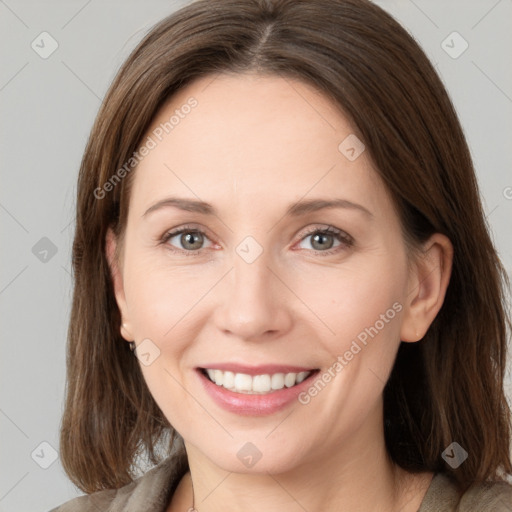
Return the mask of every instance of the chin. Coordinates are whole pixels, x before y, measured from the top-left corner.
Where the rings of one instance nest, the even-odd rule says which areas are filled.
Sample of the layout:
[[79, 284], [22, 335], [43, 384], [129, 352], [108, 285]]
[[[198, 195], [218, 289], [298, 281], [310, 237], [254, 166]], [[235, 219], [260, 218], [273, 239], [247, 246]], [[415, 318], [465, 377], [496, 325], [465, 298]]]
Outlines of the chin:
[[304, 444], [304, 439], [297, 438], [297, 442], [283, 443], [281, 437], [273, 440], [265, 439], [267, 432], [253, 436], [242, 434], [229, 439], [225, 444], [219, 443], [213, 451], [211, 445], [199, 450], [216, 466], [225, 471], [243, 474], [278, 474], [290, 471], [305, 463]]

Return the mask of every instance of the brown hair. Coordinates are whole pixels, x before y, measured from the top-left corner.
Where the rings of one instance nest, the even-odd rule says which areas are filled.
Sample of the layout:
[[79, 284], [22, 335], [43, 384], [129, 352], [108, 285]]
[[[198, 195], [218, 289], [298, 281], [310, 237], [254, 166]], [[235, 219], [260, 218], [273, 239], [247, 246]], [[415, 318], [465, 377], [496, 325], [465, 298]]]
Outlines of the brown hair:
[[[132, 480], [135, 457], [145, 453], [153, 465], [162, 460], [154, 447], [168, 435], [169, 451], [179, 438], [151, 396], [136, 359], [119, 333], [120, 318], [105, 252], [105, 235], [110, 225], [118, 236], [123, 236], [133, 171], [100, 198], [97, 192], [133, 155], [159, 108], [177, 91], [198, 77], [223, 72], [239, 73], [252, 71], [303, 80], [329, 97], [348, 117], [392, 195], [404, 229], [405, 240], [414, 248], [436, 231], [447, 236], [455, 247], [452, 275], [442, 308], [422, 341], [402, 344], [384, 394], [384, 426], [388, 453], [397, 464], [412, 472], [423, 470], [449, 473], [461, 491], [486, 480], [498, 480], [503, 472], [512, 473], [510, 454], [510, 412], [503, 389], [507, 328], [505, 285], [509, 283], [489, 236], [467, 143], [451, 102], [437, 74], [418, 44], [391, 16], [368, 0], [198, 0], [172, 14], [154, 27], [127, 59], [112, 83], [95, 121], [82, 161], [78, 181], [76, 229], [73, 247], [74, 291], [67, 350], [67, 394], [60, 439], [62, 465], [73, 482], [85, 492], [121, 487]], [[469, 458], [455, 470], [445, 464], [440, 454], [454, 440], [469, 453]], [[176, 458], [183, 461], [185, 451], [180, 447]]]

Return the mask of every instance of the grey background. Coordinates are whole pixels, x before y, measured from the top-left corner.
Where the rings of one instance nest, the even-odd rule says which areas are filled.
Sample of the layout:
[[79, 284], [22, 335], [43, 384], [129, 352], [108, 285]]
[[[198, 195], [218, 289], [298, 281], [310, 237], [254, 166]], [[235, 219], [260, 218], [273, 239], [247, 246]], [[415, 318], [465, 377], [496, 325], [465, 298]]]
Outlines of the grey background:
[[[81, 493], [67, 479], [53, 450], [58, 451], [58, 436], [65, 386], [65, 342], [71, 298], [70, 254], [77, 171], [88, 134], [103, 96], [118, 67], [151, 26], [186, 2], [152, 0], [138, 1], [0, 0], [0, 53], [1, 163], [0, 224], [2, 243], [0, 274], [0, 304], [2, 320], [2, 356], [0, 360], [0, 444], [1, 448], [0, 512], [17, 511], [43, 512]], [[512, 68], [509, 64], [512, 46], [512, 0], [435, 1], [419, 0], [380, 1], [376, 2], [394, 15], [417, 39], [436, 66], [454, 102], [467, 136], [477, 170], [489, 224], [497, 247], [508, 272], [512, 273], [512, 184]], [[49, 36], [38, 36], [46, 30], [58, 44], [56, 51], [44, 60], [31, 46], [33, 41], [46, 51], [51, 48]], [[446, 37], [456, 30], [470, 46], [457, 59], [452, 56], [464, 47], [459, 36]], [[512, 397], [511, 380], [506, 384]]]

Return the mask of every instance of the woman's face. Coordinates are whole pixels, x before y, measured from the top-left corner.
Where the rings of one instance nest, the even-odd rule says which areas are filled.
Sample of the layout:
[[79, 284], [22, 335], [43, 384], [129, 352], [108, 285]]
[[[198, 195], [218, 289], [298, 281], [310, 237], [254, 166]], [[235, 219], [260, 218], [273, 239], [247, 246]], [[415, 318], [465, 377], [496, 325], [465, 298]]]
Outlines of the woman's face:
[[[382, 393], [407, 323], [406, 304], [412, 287], [407, 268], [407, 255], [398, 218], [388, 194], [349, 122], [326, 98], [302, 82], [275, 77], [224, 74], [200, 79], [183, 89], [162, 108], [143, 141], [147, 149], [139, 152], [140, 163], [135, 171], [119, 273], [115, 276], [117, 298], [123, 317], [123, 337], [136, 342], [142, 373], [159, 407], [192, 449], [228, 471], [284, 471], [300, 464], [324, 460], [336, 449], [355, 454], [370, 449], [382, 428]], [[200, 369], [223, 370], [210, 374], [225, 385], [211, 383]], [[338, 201], [338, 206], [317, 208], [323, 202]], [[298, 383], [288, 373], [300, 373]], [[185, 227], [183, 234], [168, 234]]]

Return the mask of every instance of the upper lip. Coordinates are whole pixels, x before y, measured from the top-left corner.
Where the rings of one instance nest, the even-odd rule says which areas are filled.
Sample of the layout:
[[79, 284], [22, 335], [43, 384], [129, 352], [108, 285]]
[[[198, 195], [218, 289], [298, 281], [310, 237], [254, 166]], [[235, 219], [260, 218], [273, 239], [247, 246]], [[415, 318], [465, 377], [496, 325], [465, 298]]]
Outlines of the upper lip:
[[234, 373], [238, 373], [252, 375], [274, 374], [279, 373], [298, 373], [306, 371], [314, 371], [316, 368], [274, 364], [258, 365], [259, 366], [231, 363], [225, 362], [227, 363], [208, 363], [199, 367], [202, 369], [216, 369], [224, 371], [230, 371]]

